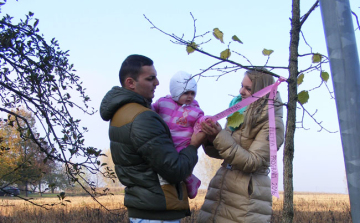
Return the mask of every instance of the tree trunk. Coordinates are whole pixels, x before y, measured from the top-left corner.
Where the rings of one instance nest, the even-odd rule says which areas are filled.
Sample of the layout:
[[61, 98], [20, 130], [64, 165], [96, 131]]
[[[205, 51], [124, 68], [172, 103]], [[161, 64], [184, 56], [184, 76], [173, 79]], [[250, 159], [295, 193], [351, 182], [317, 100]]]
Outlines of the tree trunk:
[[298, 60], [298, 51], [300, 28], [300, 0], [293, 0], [292, 7], [291, 31], [289, 63], [288, 96], [288, 102], [287, 117], [286, 126], [285, 141], [283, 161], [284, 163], [284, 171], [283, 175], [284, 185], [284, 201], [282, 217], [282, 223], [291, 223], [293, 220], [294, 211], [293, 210], [293, 168], [294, 146], [294, 137], [296, 125], [296, 115], [297, 93]]
[[39, 191], [40, 197], [42, 197], [41, 184], [41, 180], [39, 180]]
[[25, 196], [28, 197], [28, 181], [26, 181], [25, 184]]

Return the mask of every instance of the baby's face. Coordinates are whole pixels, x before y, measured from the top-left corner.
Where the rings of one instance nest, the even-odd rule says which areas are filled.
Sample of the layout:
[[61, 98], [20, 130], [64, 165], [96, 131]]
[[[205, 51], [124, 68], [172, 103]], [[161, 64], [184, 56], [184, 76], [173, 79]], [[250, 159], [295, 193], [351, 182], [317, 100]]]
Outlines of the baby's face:
[[180, 105], [187, 104], [191, 104], [193, 101], [195, 97], [195, 92], [193, 91], [188, 91], [184, 93], [180, 96], [180, 97], [178, 101], [178, 102]]

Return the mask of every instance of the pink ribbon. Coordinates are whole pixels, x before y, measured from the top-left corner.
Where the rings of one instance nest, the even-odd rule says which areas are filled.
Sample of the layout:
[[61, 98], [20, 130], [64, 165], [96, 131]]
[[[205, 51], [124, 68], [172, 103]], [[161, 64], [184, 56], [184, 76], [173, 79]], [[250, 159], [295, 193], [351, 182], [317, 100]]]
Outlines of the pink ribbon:
[[195, 134], [201, 131], [201, 127], [200, 123], [210, 119], [215, 122], [225, 117], [254, 102], [265, 95], [270, 92], [269, 96], [268, 105], [269, 129], [270, 158], [271, 178], [271, 194], [279, 199], [278, 188], [278, 180], [277, 157], [277, 153], [276, 130], [275, 119], [274, 100], [276, 96], [278, 85], [282, 82], [287, 80], [283, 77], [279, 77], [277, 81], [274, 84], [270, 85], [255, 93], [250, 97], [243, 100], [229, 108], [213, 116], [204, 116], [198, 121], [194, 127], [194, 132]]

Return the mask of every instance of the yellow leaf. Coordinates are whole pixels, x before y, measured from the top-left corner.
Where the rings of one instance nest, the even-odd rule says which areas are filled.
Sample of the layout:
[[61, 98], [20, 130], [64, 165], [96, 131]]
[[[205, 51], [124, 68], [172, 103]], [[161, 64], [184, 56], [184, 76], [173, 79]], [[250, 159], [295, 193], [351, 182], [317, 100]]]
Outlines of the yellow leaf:
[[299, 75], [297, 79], [297, 84], [298, 86], [303, 83], [304, 75], [303, 73]]
[[195, 42], [191, 42], [191, 43], [187, 45], [186, 50], [188, 54], [193, 53], [198, 46]]
[[238, 112], [233, 113], [231, 116], [227, 117], [227, 125], [230, 127], [236, 128], [240, 126], [240, 124], [244, 122], [244, 115], [237, 111]]
[[273, 50], [263, 49], [262, 54], [265, 56], [270, 56], [274, 51]]
[[218, 29], [219, 28], [214, 28], [213, 30], [213, 34], [215, 38], [220, 40], [222, 44], [223, 42], [224, 44], [223, 39], [223, 32]]
[[321, 54], [313, 54], [312, 59], [312, 63], [317, 63], [321, 62], [322, 57]]
[[301, 91], [298, 95], [298, 101], [302, 104], [304, 104], [308, 102], [309, 96], [308, 91], [302, 90], [304, 91]]
[[327, 82], [329, 78], [329, 73], [325, 72], [321, 72], [321, 77], [323, 81]]
[[222, 51], [220, 55], [221, 58], [226, 60], [227, 59], [230, 57], [231, 53], [229, 49], [225, 49], [227, 50]]
[[244, 43], [235, 35], [232, 37], [232, 40], [236, 41], [242, 44]]

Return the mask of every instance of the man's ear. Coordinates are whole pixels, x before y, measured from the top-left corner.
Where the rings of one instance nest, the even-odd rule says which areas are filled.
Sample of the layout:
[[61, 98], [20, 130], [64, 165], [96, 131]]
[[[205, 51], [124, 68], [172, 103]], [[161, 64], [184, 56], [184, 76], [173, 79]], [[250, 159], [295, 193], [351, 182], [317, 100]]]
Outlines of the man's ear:
[[125, 80], [125, 88], [130, 90], [134, 90], [135, 88], [135, 80], [133, 78], [129, 77], [128, 76]]

